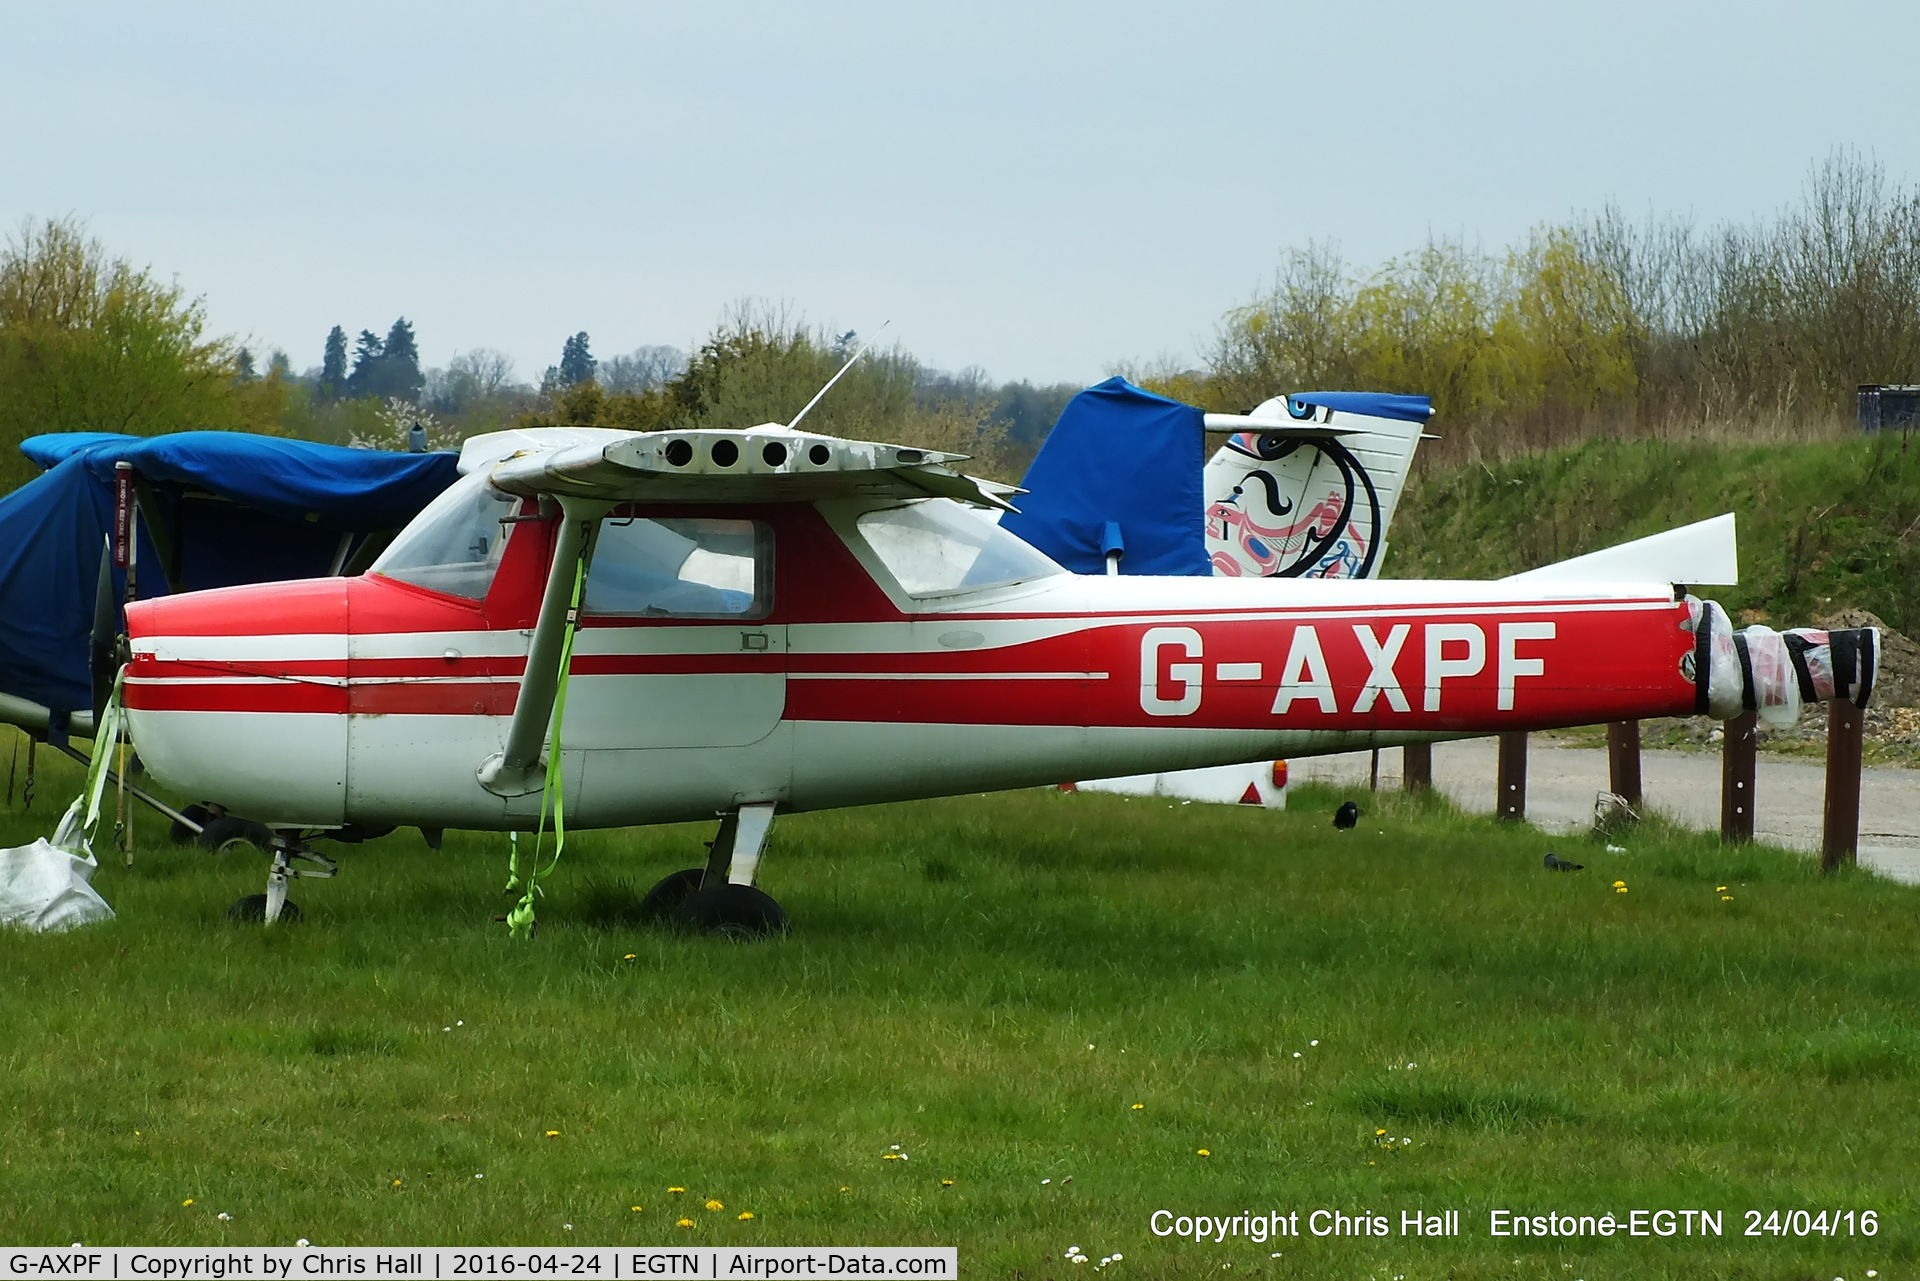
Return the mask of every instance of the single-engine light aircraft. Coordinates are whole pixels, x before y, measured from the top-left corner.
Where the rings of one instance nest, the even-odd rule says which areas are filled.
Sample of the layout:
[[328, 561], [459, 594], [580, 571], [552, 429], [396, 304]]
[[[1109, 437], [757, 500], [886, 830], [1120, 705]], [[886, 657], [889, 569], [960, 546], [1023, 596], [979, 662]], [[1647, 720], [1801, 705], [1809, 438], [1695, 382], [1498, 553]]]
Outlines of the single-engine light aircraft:
[[[1474, 582], [1072, 574], [999, 524], [1018, 491], [959, 472], [960, 455], [769, 426], [630, 433], [560, 428], [501, 432], [467, 441], [459, 479], [408, 525], [364, 575], [204, 591], [129, 605], [124, 704], [138, 754], [159, 781], [273, 829], [273, 867], [256, 911], [278, 917], [290, 876], [334, 871], [310, 841], [406, 825], [531, 832], [557, 790], [572, 829], [719, 819], [709, 862], [661, 881], [649, 903], [690, 928], [755, 934], [785, 929], [785, 913], [755, 884], [773, 817], [785, 813], [1625, 719], [1738, 710], [1871, 693], [1876, 632], [1733, 633], [1724, 611], [1665, 581], [1607, 579], [1605, 553], [1582, 574]], [[1311, 438], [1326, 425], [1282, 417], [1246, 429]]]

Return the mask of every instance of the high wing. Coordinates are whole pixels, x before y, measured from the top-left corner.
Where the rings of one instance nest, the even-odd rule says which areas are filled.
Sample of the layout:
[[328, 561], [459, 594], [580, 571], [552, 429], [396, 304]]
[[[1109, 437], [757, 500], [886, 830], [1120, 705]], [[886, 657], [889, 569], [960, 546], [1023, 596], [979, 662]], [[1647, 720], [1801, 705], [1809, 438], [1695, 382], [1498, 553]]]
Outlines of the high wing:
[[808, 502], [843, 497], [949, 498], [977, 506], [1013, 511], [1006, 497], [1019, 489], [962, 474], [948, 466], [968, 456], [889, 443], [851, 440], [794, 431], [775, 423], [745, 430], [697, 430], [596, 434], [585, 441], [570, 433], [557, 433], [554, 447], [540, 449], [541, 432], [517, 433], [530, 448], [508, 455], [493, 465], [490, 482], [502, 491], [523, 496], [611, 502], [698, 503]]

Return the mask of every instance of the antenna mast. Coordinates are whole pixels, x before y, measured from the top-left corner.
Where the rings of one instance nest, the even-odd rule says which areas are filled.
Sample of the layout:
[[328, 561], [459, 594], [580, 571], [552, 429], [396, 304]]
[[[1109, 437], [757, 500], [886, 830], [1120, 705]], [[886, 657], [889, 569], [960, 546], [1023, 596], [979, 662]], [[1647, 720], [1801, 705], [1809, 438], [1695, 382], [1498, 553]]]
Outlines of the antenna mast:
[[846, 362], [794, 418], [787, 425], [788, 430], [793, 430], [797, 425], [819, 402], [831, 388], [878, 339], [880, 335], [891, 323], [890, 319], [883, 323], [867, 341], [860, 346]]

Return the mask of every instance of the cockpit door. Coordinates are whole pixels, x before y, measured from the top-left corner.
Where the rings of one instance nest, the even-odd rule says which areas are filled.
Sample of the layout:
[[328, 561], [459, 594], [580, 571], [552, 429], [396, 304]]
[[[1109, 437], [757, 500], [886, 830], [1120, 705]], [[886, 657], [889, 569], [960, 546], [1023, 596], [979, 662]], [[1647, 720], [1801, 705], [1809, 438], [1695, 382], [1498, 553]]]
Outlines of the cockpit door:
[[772, 611], [774, 537], [770, 523], [754, 519], [633, 515], [629, 509], [614, 512], [601, 525], [583, 599], [583, 624], [576, 639], [564, 732], [568, 747], [595, 750], [745, 746], [767, 737], [779, 724], [786, 706], [787, 628], [767, 621]]

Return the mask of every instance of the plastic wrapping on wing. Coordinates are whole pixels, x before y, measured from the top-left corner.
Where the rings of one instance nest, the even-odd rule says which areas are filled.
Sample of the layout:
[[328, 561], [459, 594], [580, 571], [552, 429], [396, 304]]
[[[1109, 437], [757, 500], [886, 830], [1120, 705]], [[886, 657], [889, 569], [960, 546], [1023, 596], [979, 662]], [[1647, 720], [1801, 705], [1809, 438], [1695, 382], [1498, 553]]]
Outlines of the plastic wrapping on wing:
[[1718, 602], [1706, 601], [1704, 605], [1705, 615], [1696, 626], [1710, 628], [1708, 647], [1708, 714], [1715, 719], [1725, 721], [1738, 717], [1744, 709], [1745, 685], [1730, 619]]
[[1756, 708], [1761, 719], [1770, 725], [1779, 728], [1791, 727], [1797, 720], [1801, 707], [1799, 680], [1784, 636], [1763, 625], [1752, 625], [1742, 633], [1747, 648]]

